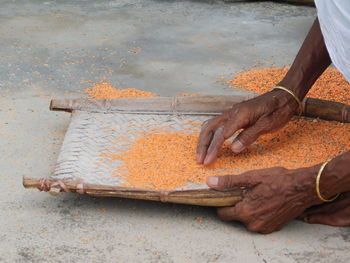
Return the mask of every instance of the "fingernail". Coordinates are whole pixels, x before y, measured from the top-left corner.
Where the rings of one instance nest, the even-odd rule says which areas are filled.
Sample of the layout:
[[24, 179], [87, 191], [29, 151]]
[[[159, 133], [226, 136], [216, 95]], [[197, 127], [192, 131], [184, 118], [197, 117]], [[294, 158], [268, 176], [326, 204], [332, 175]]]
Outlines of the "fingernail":
[[210, 156], [206, 156], [203, 162], [204, 165], [209, 165], [212, 161], [210, 158]]
[[215, 176], [209, 176], [207, 179], [207, 184], [210, 186], [217, 186], [218, 184], [219, 178]]
[[237, 140], [232, 143], [231, 150], [235, 153], [239, 153], [244, 150], [245, 147], [244, 146], [239, 140]]

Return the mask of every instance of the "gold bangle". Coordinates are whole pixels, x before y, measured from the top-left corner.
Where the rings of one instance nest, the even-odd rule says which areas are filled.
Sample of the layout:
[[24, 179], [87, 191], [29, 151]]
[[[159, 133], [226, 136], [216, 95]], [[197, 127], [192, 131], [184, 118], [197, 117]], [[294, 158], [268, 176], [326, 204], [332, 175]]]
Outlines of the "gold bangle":
[[335, 200], [339, 195], [339, 194], [330, 199], [326, 199], [323, 197], [322, 196], [320, 192], [320, 178], [323, 171], [326, 166], [331, 160], [331, 158], [321, 165], [321, 166], [316, 178], [316, 192], [320, 200], [322, 200], [324, 202], [331, 202]]
[[275, 89], [279, 89], [284, 91], [290, 94], [297, 102], [299, 106], [299, 116], [301, 116], [303, 112], [303, 105], [300, 99], [290, 90], [282, 86], [275, 86], [271, 89], [273, 90]]

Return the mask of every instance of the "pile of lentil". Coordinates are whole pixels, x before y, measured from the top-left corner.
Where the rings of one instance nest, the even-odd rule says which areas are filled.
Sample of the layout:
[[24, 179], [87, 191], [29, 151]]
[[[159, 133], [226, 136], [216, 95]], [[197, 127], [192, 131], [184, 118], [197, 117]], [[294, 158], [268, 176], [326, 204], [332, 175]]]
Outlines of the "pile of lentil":
[[[283, 79], [289, 68], [290, 67], [269, 67], [267, 68], [255, 69], [247, 71], [241, 71], [233, 78], [226, 81], [228, 85], [233, 88], [240, 88], [260, 94], [267, 92], [275, 85]], [[340, 102], [350, 104], [350, 97], [349, 95], [350, 85], [339, 71], [333, 68], [328, 68], [315, 83], [307, 95], [309, 97], [327, 100], [331, 100]]]
[[125, 98], [146, 97], [155, 97], [158, 95], [157, 94], [140, 90], [134, 88], [130, 88], [120, 89], [114, 87], [108, 82], [104, 81], [102, 82], [97, 83], [94, 85], [84, 90], [84, 92], [88, 94], [90, 98], [103, 99]]
[[[125, 98], [148, 97], [157, 97], [158, 95], [154, 93], [140, 90], [138, 89], [133, 88], [129, 88], [121, 89], [113, 87], [110, 83], [106, 81], [102, 81], [97, 83], [90, 87], [84, 90], [83, 92], [89, 95], [89, 97], [97, 99], [106, 99]], [[198, 94], [194, 93], [193, 94], [183, 93], [177, 93], [178, 96], [198, 96]]]
[[[256, 143], [249, 147], [247, 151], [238, 155], [233, 155], [229, 147], [230, 143], [226, 142], [216, 162], [208, 167], [196, 163], [196, 147], [200, 125], [196, 123], [192, 124], [196, 131], [192, 134], [155, 129], [150, 132], [140, 134], [125, 152], [116, 154], [102, 154], [108, 161], [121, 160], [124, 164], [115, 172], [115, 176], [123, 176], [126, 186], [148, 189], [171, 190], [182, 187], [189, 183], [204, 184], [207, 176], [214, 175], [236, 174], [250, 170], [278, 166], [282, 166], [290, 169], [311, 166], [319, 163], [349, 150], [350, 142], [350, 124], [343, 124], [336, 122], [302, 119], [293, 119], [284, 128], [275, 133], [261, 136]], [[283, 68], [271, 68], [260, 70], [253, 70], [238, 74], [235, 79], [231, 80], [230, 85], [241, 86], [259, 93], [265, 92], [264, 88], [269, 87], [278, 82], [287, 69]], [[322, 76], [317, 88], [313, 87], [312, 96], [327, 99], [334, 95], [333, 99], [344, 102], [350, 102], [349, 92], [344, 92], [343, 87], [350, 89], [348, 85], [340, 74], [331, 68], [326, 77]], [[97, 89], [95, 85], [89, 95], [96, 98], [116, 98], [116, 92], [112, 86], [99, 83]], [[117, 97], [144, 97], [157, 96], [154, 94], [132, 89], [136, 92], [119, 93]], [[339, 98], [337, 92], [344, 96]], [[127, 135], [122, 140], [128, 140]]]

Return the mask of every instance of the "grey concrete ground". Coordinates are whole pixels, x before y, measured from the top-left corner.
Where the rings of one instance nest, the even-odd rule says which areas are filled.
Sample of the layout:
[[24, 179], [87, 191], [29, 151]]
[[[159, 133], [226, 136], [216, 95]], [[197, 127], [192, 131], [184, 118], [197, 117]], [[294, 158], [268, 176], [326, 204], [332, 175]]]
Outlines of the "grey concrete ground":
[[[221, 79], [229, 77], [231, 72], [251, 67], [258, 62], [261, 66], [290, 64], [315, 15], [315, 8], [265, 2], [239, 3], [226, 3], [219, 1], [162, 1], [150, 0], [80, 1], [0, 0], [0, 215], [0, 262], [349, 262], [350, 228], [336, 228], [292, 222], [279, 232], [265, 236], [247, 232], [239, 223], [224, 223], [217, 219], [214, 209], [143, 201], [103, 198], [65, 194], [55, 198], [35, 190], [24, 190], [21, 184], [21, 176], [44, 177], [51, 173], [69, 120], [69, 114], [48, 112], [48, 104], [52, 97], [84, 96], [78, 92], [88, 85], [89, 80], [95, 82], [106, 78], [118, 87], [134, 87], [167, 96], [180, 92], [209, 94], [231, 94], [237, 91], [227, 88]], [[203, 217], [203, 222], [198, 222], [196, 217]]]

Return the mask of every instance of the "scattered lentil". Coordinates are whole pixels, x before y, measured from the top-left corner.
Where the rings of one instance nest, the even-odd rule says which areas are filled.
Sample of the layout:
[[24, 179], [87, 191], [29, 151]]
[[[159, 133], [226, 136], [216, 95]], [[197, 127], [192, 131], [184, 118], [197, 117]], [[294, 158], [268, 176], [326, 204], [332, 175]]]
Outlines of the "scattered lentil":
[[196, 218], [196, 219], [198, 223], [202, 223], [203, 221], [203, 217], [200, 216]]
[[[230, 142], [226, 142], [224, 147], [219, 154], [218, 160], [210, 166], [197, 165], [195, 161], [199, 124], [193, 123], [194, 134], [187, 134], [180, 132], [172, 132], [155, 127], [152, 132], [140, 134], [132, 144], [129, 149], [122, 153], [114, 154], [100, 154], [110, 161], [123, 160], [123, 165], [114, 175], [124, 177], [126, 186], [140, 188], [164, 190], [171, 190], [182, 187], [189, 183], [204, 184], [207, 176], [212, 175], [220, 175], [241, 173], [249, 170], [265, 168], [275, 166], [282, 166], [290, 169], [311, 166], [349, 150], [350, 140], [350, 124], [302, 119], [295, 119], [288, 123], [285, 128], [275, 133], [261, 136], [255, 144], [246, 151], [238, 155], [233, 155], [230, 149]], [[253, 70], [239, 73], [234, 79], [227, 81], [231, 87], [239, 87], [259, 93], [267, 91], [283, 77], [288, 68], [273, 68]], [[335, 100], [346, 103], [350, 103], [349, 85], [336, 69], [328, 69], [316, 83], [310, 93], [311, 97]], [[156, 94], [135, 89], [117, 89], [106, 82], [100, 82], [84, 91], [91, 97], [100, 99], [142, 97], [154, 97]], [[127, 141], [128, 137], [118, 138]]]
[[282, 166], [290, 169], [311, 166], [333, 157], [348, 150], [350, 143], [350, 124], [343, 124], [335, 122], [320, 121], [316, 122], [304, 119], [296, 119], [288, 123], [285, 128], [275, 133], [261, 136], [256, 143], [245, 152], [238, 155], [233, 155], [230, 149], [230, 142], [226, 142], [216, 162], [208, 167], [196, 163], [196, 147], [198, 134], [188, 134], [162, 131], [161, 133], [144, 133], [133, 142], [128, 150], [120, 154], [112, 154], [108, 157], [114, 160], [122, 160], [124, 164], [114, 175], [118, 176], [123, 175], [126, 182], [125, 186], [163, 190], [172, 190], [184, 186], [189, 183], [204, 184], [207, 176], [216, 175], [236, 174], [250, 170], [266, 168], [276, 166]]
[[[227, 84], [232, 88], [240, 88], [254, 92], [258, 94], [264, 93], [270, 90], [276, 84], [283, 79], [289, 68], [290, 67], [267, 67], [269, 68], [256, 69], [239, 72], [234, 78], [227, 80]], [[307, 95], [309, 97], [335, 101], [350, 104], [350, 85], [339, 71], [333, 68], [328, 68], [315, 83]]]
[[190, 93], [184, 93], [178, 92], [177, 95], [180, 96], [186, 97], [191, 96], [197, 96], [200, 94], [196, 93], [188, 94]]

